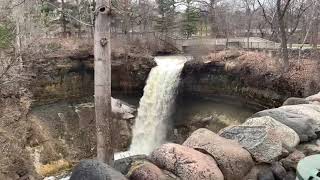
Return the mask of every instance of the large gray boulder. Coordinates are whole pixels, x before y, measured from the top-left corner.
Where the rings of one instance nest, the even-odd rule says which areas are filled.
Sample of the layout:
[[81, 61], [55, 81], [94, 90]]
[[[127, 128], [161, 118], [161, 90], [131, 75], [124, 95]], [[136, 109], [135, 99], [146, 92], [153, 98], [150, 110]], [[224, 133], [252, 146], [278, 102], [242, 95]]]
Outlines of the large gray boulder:
[[304, 142], [312, 140], [317, 138], [316, 132], [318, 131], [319, 125], [317, 125], [313, 119], [308, 116], [289, 111], [285, 109], [282, 109], [278, 108], [276, 109], [272, 109], [261, 111], [253, 115], [252, 117], [260, 117], [269, 116], [281, 123], [289, 127], [295, 131], [299, 136], [300, 140], [300, 142]]
[[222, 180], [225, 178], [213, 158], [188, 147], [172, 143], [168, 143], [161, 146], [153, 151], [150, 156], [151, 159], [154, 164], [163, 169], [170, 171], [179, 177], [183, 180]]
[[82, 160], [73, 170], [71, 175], [70, 180], [124, 180], [128, 179], [119, 172], [115, 170], [108, 165], [99, 161], [95, 160]]
[[276, 160], [282, 153], [282, 143], [278, 136], [277, 132], [274, 129], [266, 128], [266, 126], [249, 126], [239, 125], [237, 126], [230, 126], [220, 130], [219, 135], [223, 137], [228, 139], [237, 140], [245, 149], [249, 151], [256, 161], [261, 162], [270, 163]]
[[299, 144], [300, 140], [298, 134], [293, 130], [287, 126], [283, 124], [268, 116], [264, 116], [264, 117], [253, 118], [246, 120], [246, 122], [241, 125], [252, 126], [264, 126], [271, 129], [274, 129], [285, 148], [287, 148], [291, 149], [295, 147]]
[[224, 175], [225, 179], [230, 180], [236, 180], [245, 176], [251, 169], [255, 165], [250, 154], [247, 150], [243, 149], [241, 145], [238, 142], [221, 137], [213, 132], [207, 129], [202, 128], [195, 131], [191, 135], [182, 145], [193, 148], [201, 152], [205, 152], [211, 155], [216, 161], [219, 167]]
[[299, 104], [301, 105], [297, 105], [283, 106], [278, 108], [281, 109], [282, 109], [288, 112], [297, 114], [302, 115], [308, 117], [310, 117], [315, 124], [320, 124], [320, 107], [319, 105], [307, 104], [309, 105]]

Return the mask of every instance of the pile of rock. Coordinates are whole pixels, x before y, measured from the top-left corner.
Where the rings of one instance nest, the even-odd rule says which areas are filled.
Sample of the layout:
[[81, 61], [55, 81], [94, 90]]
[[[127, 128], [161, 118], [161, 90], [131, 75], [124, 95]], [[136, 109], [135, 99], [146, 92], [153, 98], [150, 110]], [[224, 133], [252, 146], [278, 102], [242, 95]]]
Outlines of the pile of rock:
[[207, 129], [202, 128], [195, 131], [190, 136], [182, 145], [170, 143], [164, 144], [153, 151], [148, 157], [133, 161], [129, 164], [126, 171], [118, 169], [130, 179], [137, 180], [177, 179], [204, 180], [253, 180], [257, 179], [280, 180], [294, 180], [297, 163], [307, 155], [320, 153], [320, 141], [318, 140], [320, 131], [320, 93], [305, 99], [287, 99], [285, 106], [274, 109], [265, 110], [255, 114], [241, 125], [231, 126], [224, 128], [217, 134]]

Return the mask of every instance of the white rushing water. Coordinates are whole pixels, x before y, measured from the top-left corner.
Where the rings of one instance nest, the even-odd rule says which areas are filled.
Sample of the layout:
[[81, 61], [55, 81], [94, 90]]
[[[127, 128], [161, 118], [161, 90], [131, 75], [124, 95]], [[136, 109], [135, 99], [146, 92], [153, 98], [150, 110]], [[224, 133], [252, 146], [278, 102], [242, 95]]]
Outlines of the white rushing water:
[[153, 150], [164, 142], [167, 132], [167, 125], [173, 109], [176, 94], [180, 79], [180, 74], [185, 62], [187, 61], [187, 58], [183, 56], [164, 56], [162, 57], [156, 57], [155, 59], [157, 66], [152, 69], [150, 73], [145, 87], [143, 96], [140, 101], [138, 111], [133, 130], [133, 137], [129, 152], [133, 154], [149, 154]]

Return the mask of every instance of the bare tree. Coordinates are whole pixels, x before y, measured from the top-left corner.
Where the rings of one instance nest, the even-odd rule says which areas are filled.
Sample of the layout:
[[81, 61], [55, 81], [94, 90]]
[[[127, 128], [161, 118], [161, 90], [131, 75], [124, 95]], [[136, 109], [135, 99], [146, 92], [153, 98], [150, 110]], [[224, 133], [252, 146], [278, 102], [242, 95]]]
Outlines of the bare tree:
[[[275, 0], [275, 5], [273, 1], [267, 1], [257, 0], [261, 8], [263, 13], [263, 17], [270, 26], [272, 30], [272, 34], [276, 34], [279, 38], [281, 43], [281, 48], [282, 64], [284, 72], [288, 71], [289, 65], [289, 56], [288, 49], [287, 45], [289, 36], [294, 34], [298, 26], [303, 13], [308, 9], [308, 7], [305, 2], [305, 0], [298, 1], [296, 0], [288, 0], [284, 1], [280, 0]], [[291, 23], [290, 23], [292, 27], [288, 28], [288, 23], [287, 16], [290, 11], [290, 17], [294, 17]], [[269, 5], [265, 5], [266, 2], [269, 2]], [[269, 13], [267, 12], [267, 8], [269, 8]]]
[[252, 23], [253, 17], [257, 11], [259, 9], [257, 5], [256, 0], [242, 0], [245, 6], [246, 13], [247, 29], [247, 34], [246, 32], [247, 40], [247, 48], [249, 48], [250, 39], [251, 33]]
[[110, 31], [111, 15], [110, 0], [97, 0], [95, 10], [95, 26], [94, 41], [95, 83], [95, 109], [96, 121], [97, 143], [97, 159], [104, 162], [108, 163], [109, 165], [113, 165], [113, 132], [113, 126], [111, 114], [111, 38]]

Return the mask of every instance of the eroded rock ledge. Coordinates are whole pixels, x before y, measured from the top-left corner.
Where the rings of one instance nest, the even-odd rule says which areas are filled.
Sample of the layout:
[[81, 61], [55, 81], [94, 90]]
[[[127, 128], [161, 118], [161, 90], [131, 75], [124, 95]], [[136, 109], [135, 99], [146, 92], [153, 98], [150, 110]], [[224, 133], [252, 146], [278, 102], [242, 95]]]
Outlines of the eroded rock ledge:
[[282, 74], [278, 64], [278, 60], [270, 57], [264, 53], [247, 52], [234, 50], [232, 51], [224, 51], [210, 54], [207, 56], [197, 57], [192, 61], [186, 62], [182, 75], [182, 89], [185, 94], [191, 93], [202, 96], [215, 95], [234, 95], [243, 97], [266, 107], [277, 107], [281, 105], [283, 101], [290, 97], [305, 97], [317, 93], [320, 89], [320, 62], [311, 60], [302, 60], [298, 63], [292, 61], [290, 65], [290, 69], [287, 73]]
[[[93, 55], [89, 52], [83, 53], [79, 52], [74, 54], [68, 54], [65, 56], [53, 56], [40, 58], [34, 66], [33, 72], [35, 72], [34, 78], [30, 86], [30, 89], [33, 94], [34, 105], [54, 103], [61, 100], [68, 101], [77, 101], [85, 97], [93, 97], [94, 89], [94, 66]], [[152, 56], [146, 55], [129, 54], [127, 60], [126, 59], [123, 53], [114, 52], [112, 55], [112, 91], [120, 91], [128, 93], [141, 93], [145, 84], [145, 82], [151, 69], [156, 65]]]

